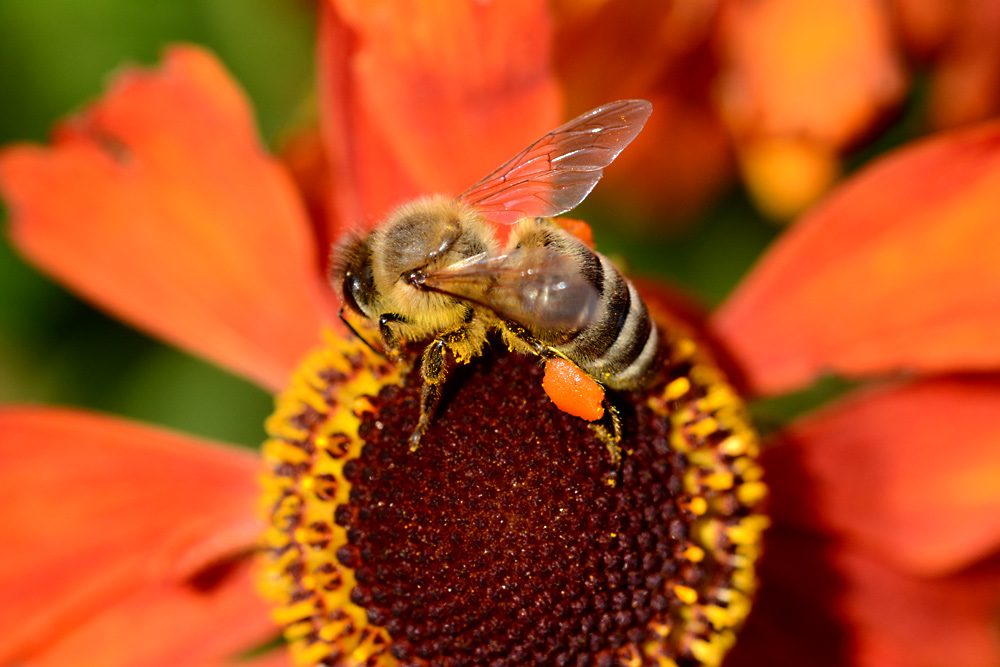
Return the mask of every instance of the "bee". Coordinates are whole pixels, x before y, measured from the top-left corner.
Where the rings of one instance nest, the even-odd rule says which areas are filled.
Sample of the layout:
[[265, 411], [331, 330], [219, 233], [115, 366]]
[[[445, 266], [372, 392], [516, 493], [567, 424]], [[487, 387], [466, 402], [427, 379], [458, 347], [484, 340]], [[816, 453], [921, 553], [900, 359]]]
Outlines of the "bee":
[[[415, 450], [433, 418], [447, 373], [446, 351], [463, 364], [481, 354], [489, 333], [497, 330], [510, 350], [571, 362], [607, 389], [633, 389], [642, 386], [652, 371], [658, 347], [658, 332], [634, 286], [605, 258], [551, 219], [573, 208], [589, 194], [607, 167], [638, 134], [651, 113], [651, 104], [643, 100], [623, 100], [600, 106], [546, 134], [458, 197], [430, 196], [402, 205], [369, 234], [350, 233], [336, 245], [330, 278], [342, 301], [341, 318], [354, 330], [344, 315], [345, 309], [376, 324], [388, 358], [398, 360], [405, 342], [429, 340], [421, 356], [422, 387], [419, 419], [408, 444]], [[610, 405], [611, 426], [592, 424], [618, 463], [621, 426], [617, 411]], [[506, 244], [497, 238], [508, 229]]]

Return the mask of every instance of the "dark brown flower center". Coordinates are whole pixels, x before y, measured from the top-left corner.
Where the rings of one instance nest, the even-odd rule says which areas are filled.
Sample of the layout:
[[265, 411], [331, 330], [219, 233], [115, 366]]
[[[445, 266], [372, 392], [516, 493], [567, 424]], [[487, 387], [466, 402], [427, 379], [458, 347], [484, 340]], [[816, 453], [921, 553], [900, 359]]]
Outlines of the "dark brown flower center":
[[[419, 658], [449, 665], [588, 665], [628, 643], [642, 644], [648, 637], [647, 621], [670, 606], [672, 597], [663, 584], [674, 579], [686, 545], [686, 522], [678, 519], [683, 463], [666, 445], [666, 432], [645, 406], [627, 418], [623, 449], [630, 452], [616, 471], [607, 450], [583, 421], [553, 408], [541, 388], [541, 369], [533, 360], [499, 354], [450, 379], [454, 391], [419, 450], [411, 454], [405, 444], [417, 413], [419, 382], [385, 389], [376, 399], [359, 432], [366, 443], [360, 458], [345, 471], [352, 484], [351, 502], [337, 510], [336, 521], [347, 529], [349, 543], [338, 555], [342, 563], [356, 570], [357, 583], [351, 599], [366, 609], [371, 622], [386, 628], [393, 640], [392, 654], [401, 659]], [[619, 478], [615, 487], [605, 483], [609, 474]]]
[[272, 525], [265, 539], [264, 593], [276, 602], [275, 618], [284, 625], [297, 664], [442, 666], [481, 665], [717, 665], [733, 642], [736, 630], [748, 612], [763, 517], [754, 511], [765, 492], [755, 460], [757, 445], [738, 398], [689, 338], [667, 338], [661, 379], [643, 391], [613, 395], [623, 420], [622, 460], [618, 466], [585, 421], [558, 410], [543, 392], [538, 359], [492, 351], [451, 373], [441, 405], [417, 452], [407, 446], [418, 416], [421, 379], [417, 370], [405, 376], [351, 342], [338, 339], [306, 361], [268, 424], [264, 509]]

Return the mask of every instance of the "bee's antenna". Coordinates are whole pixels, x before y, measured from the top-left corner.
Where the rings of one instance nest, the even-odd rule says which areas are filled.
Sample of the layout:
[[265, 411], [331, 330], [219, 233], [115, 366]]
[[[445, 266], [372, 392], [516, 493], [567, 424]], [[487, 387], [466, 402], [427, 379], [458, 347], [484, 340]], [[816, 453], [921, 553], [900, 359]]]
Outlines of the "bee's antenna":
[[364, 343], [370, 350], [383, 359], [388, 359], [387, 355], [382, 351], [375, 348], [365, 337], [360, 334], [344, 315], [345, 307], [343, 306], [338, 310], [338, 315], [340, 319], [356, 337]]

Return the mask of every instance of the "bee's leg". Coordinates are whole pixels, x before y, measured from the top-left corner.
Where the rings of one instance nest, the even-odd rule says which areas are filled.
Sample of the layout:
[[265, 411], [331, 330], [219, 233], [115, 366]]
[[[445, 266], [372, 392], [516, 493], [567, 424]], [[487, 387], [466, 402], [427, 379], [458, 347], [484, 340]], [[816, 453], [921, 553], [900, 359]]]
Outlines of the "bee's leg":
[[421, 373], [423, 380], [421, 395], [420, 414], [417, 425], [410, 437], [410, 451], [415, 451], [430, 424], [442, 394], [442, 389], [447, 373], [447, 369], [445, 353], [448, 345], [461, 339], [467, 335], [466, 327], [462, 327], [443, 334], [434, 339], [424, 350], [421, 363]]
[[504, 321], [503, 324], [505, 329], [511, 334], [529, 346], [536, 355], [544, 359], [553, 358], [560, 358], [573, 363], [562, 353], [554, 348], [546, 345], [533, 336], [526, 328], [519, 324], [509, 321]]
[[[600, 440], [605, 443], [615, 467], [621, 462], [621, 451], [619, 444], [622, 434], [622, 428], [620, 414], [605, 390], [604, 398], [602, 402], [605, 408], [605, 415], [600, 422], [590, 424], [591, 428]], [[531, 347], [537, 355], [545, 359], [552, 358], [559, 358], [574, 363], [561, 352], [541, 342], [522, 326], [513, 322], [505, 321], [504, 326], [513, 335]], [[604, 422], [606, 421], [610, 422], [610, 429]]]
[[[593, 423], [590, 427], [607, 448], [611, 457], [614, 466], [617, 467], [621, 460], [621, 450], [619, 445], [622, 435], [622, 427], [620, 414], [617, 408], [605, 392], [603, 402], [605, 409], [605, 415], [601, 422]], [[604, 422], [610, 421], [610, 430]]]
[[379, 329], [387, 355], [390, 360], [395, 362], [399, 359], [401, 346], [400, 339], [395, 331], [390, 325], [394, 323], [408, 323], [404, 317], [395, 313], [386, 312], [379, 316]]

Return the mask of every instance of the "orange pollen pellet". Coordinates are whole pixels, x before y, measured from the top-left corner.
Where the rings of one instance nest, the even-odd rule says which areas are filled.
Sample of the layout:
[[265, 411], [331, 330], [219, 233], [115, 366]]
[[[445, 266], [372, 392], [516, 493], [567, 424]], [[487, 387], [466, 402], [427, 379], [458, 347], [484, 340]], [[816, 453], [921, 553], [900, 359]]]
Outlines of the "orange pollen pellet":
[[559, 358], [546, 360], [542, 386], [545, 392], [560, 410], [588, 421], [595, 421], [604, 416], [604, 390], [602, 386], [569, 361]]

